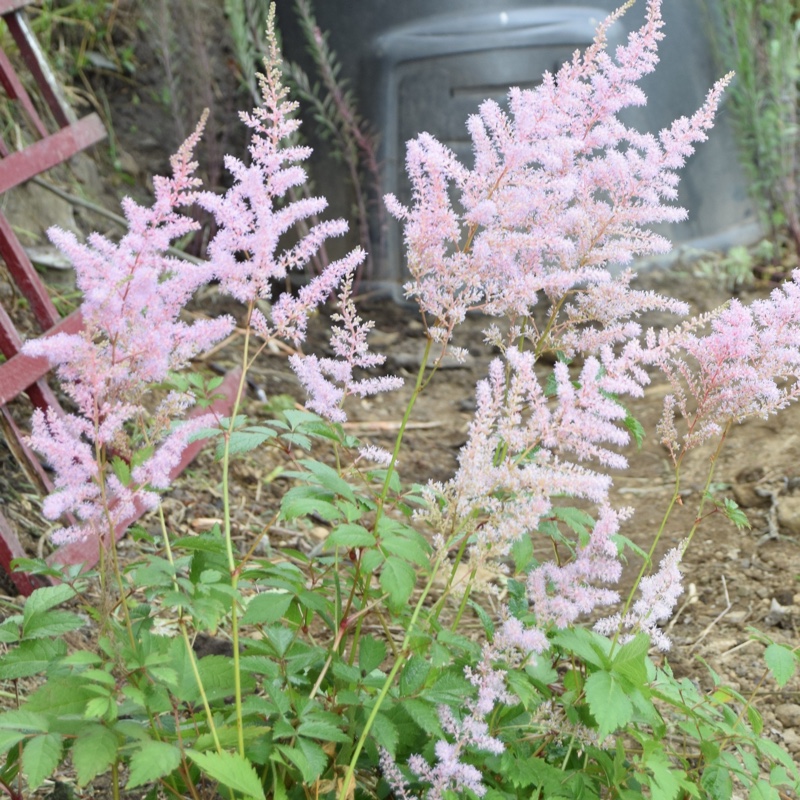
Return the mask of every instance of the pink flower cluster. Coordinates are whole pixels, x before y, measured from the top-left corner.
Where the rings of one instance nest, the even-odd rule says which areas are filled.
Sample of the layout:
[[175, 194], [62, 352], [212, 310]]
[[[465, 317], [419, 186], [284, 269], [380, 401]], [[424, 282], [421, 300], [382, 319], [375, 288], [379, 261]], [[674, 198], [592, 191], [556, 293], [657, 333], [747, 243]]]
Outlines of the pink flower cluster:
[[[247, 305], [258, 299], [271, 301], [276, 287], [282, 290], [291, 271], [303, 271], [327, 238], [344, 235], [349, 227], [343, 219], [323, 221], [313, 226], [290, 247], [282, 249], [281, 244], [286, 232], [297, 231], [298, 224], [318, 215], [327, 207], [327, 199], [320, 197], [305, 197], [295, 200], [288, 200], [289, 191], [306, 183], [307, 175], [301, 164], [311, 155], [311, 148], [292, 144], [301, 122], [296, 117], [297, 103], [288, 99], [288, 89], [282, 84], [280, 52], [274, 34], [268, 32], [269, 55], [265, 62], [265, 73], [258, 76], [264, 104], [249, 114], [241, 113], [241, 120], [251, 129], [250, 162], [246, 164], [234, 156], [227, 156], [225, 162], [234, 179], [233, 186], [221, 196], [207, 191], [197, 195], [197, 203], [213, 214], [219, 229], [209, 244], [208, 252], [214, 276], [219, 280], [221, 290]], [[273, 303], [270, 322], [257, 307], [252, 312], [252, 325], [263, 338], [281, 337], [299, 344], [305, 337], [308, 313], [327, 299], [345, 277], [352, 274], [364, 258], [363, 250], [357, 248], [346, 257], [331, 264], [296, 296], [284, 291]]]
[[[756, 300], [747, 308], [734, 299], [717, 311], [689, 322], [673, 331], [649, 332], [647, 360], [656, 365], [669, 377], [674, 391], [667, 399], [659, 430], [663, 440], [676, 459], [683, 450], [687, 450], [720, 433], [727, 422], [739, 422], [750, 416], [766, 417], [800, 398], [800, 270], [795, 270], [790, 281], [775, 289], [767, 300]], [[686, 429], [682, 436], [678, 431], [678, 414], [686, 421]]]
[[[252, 130], [249, 165], [231, 156], [225, 161], [235, 181], [223, 196], [200, 190], [191, 154], [202, 132], [202, 123], [172, 159], [173, 177], [155, 179], [155, 203], [149, 210], [127, 199], [123, 204], [129, 230], [117, 245], [95, 233], [82, 245], [73, 235], [55, 229], [50, 236], [72, 261], [83, 297], [84, 332], [74, 335], [62, 334], [26, 343], [25, 353], [49, 358], [78, 411], [63, 418], [52, 412], [34, 414], [31, 443], [56, 468], [56, 492], [46, 501], [45, 512], [54, 519], [67, 512], [76, 514], [79, 521], [55, 533], [55, 541], [105, 534], [131, 516], [136, 502], [153, 509], [192, 434], [217, 423], [209, 414], [169, 431], [193, 401], [192, 394], [170, 394], [153, 414], [143, 403], [149, 390], [228, 334], [235, 323], [228, 316], [186, 324], [180, 314], [197, 289], [216, 278], [222, 291], [249, 305], [249, 322], [263, 338], [280, 337], [298, 344], [305, 338], [307, 314], [331, 295], [344, 280], [340, 326], [332, 338], [336, 359], [292, 358], [292, 364], [312, 397], [310, 405], [332, 419], [344, 418], [338, 402], [348, 393], [366, 395], [395, 388], [400, 381], [392, 378], [359, 379], [352, 372], [383, 362], [368, 352], [366, 338], [370, 326], [359, 319], [351, 299], [349, 278], [365, 256], [359, 248], [333, 264], [294, 295], [287, 290], [271, 304], [271, 321], [255, 306], [256, 299], [270, 301], [276, 284], [284, 285], [290, 270], [302, 270], [326, 238], [343, 234], [348, 227], [342, 219], [319, 223], [289, 248], [281, 249], [285, 233], [327, 206], [322, 197], [285, 202], [286, 193], [307, 179], [300, 164], [311, 151], [288, 143], [299, 125], [281, 80], [279, 51], [272, 32], [265, 75], [260, 76], [264, 105], [241, 117]], [[209, 260], [198, 263], [167, 256], [169, 245], [200, 226], [178, 210], [194, 203], [212, 213], [219, 227], [209, 246]], [[126, 486], [108, 466], [113, 453], [126, 459], [153, 451], [132, 470]]]
[[[438, 339], [447, 341], [468, 311], [477, 310], [510, 320], [509, 333], [490, 327], [486, 337], [504, 351], [477, 388], [477, 410], [453, 480], [430, 488], [441, 504], [429, 512], [428, 520], [449, 537], [470, 537], [472, 564], [503, 563], [515, 542], [559, 521], [560, 498], [577, 498], [596, 504], [598, 519], [579, 536], [553, 535], [558, 558], [535, 565], [526, 578], [527, 599], [537, 623], [527, 626], [504, 607], [493, 641], [485, 643], [479, 672], [466, 671], [479, 696], [466, 704], [462, 722], [448, 725], [449, 740], [438, 743], [434, 767], [415, 755], [408, 764], [428, 784], [427, 797], [440, 797], [445, 790], [485, 792], [478, 773], [460, 757], [467, 745], [478, 745], [471, 733], [498, 702], [509, 702], [504, 670], [548, 649], [547, 628], [570, 626], [594, 610], [620, 601], [615, 586], [622, 572], [615, 536], [630, 510], [610, 507], [608, 470], [627, 466], [619, 448], [629, 442], [624, 410], [616, 397], [641, 395], [648, 378], [643, 366], [657, 364], [690, 384], [690, 394], [705, 398], [711, 385], [723, 390], [713, 366], [730, 357], [731, 370], [744, 353], [733, 354], [734, 324], [744, 312], [735, 305], [715, 319], [721, 341], [704, 340], [693, 349], [692, 326], [673, 338], [653, 334], [643, 347], [638, 315], [654, 309], [686, 314], [684, 303], [631, 289], [632, 271], [611, 272], [610, 264], [627, 264], [636, 256], [667, 251], [670, 244], [647, 226], [682, 219], [686, 212], [669, 204], [677, 197], [677, 172], [709, 129], [728, 76], [717, 83], [696, 115], [678, 120], [657, 136], [637, 132], [619, 121], [620, 110], [647, 100], [636, 82], [655, 68], [662, 24], [659, 0], [649, 0], [645, 22], [612, 57], [606, 51], [605, 33], [624, 8], [601, 25], [594, 44], [531, 90], [510, 90], [508, 113], [490, 100], [467, 122], [475, 153], [475, 168], [464, 168], [449, 149], [425, 133], [408, 145], [407, 168], [414, 194], [409, 208], [388, 197], [389, 209], [403, 222], [411, 280], [404, 289], [417, 301]], [[680, 591], [679, 550], [675, 550], [641, 586], [641, 596], [624, 619], [610, 617], [600, 627], [647, 631], [658, 647], [669, 643], [656, 624], [670, 614]], [[579, 372], [558, 361], [546, 386], [537, 374], [537, 357], [547, 349], [582, 359]], [[765, 383], [741, 377], [761, 405], [781, 402]], [[551, 304], [546, 325], [539, 330], [530, 313], [542, 294]], [[790, 360], [789, 300], [786, 317], [775, 359]], [[772, 298], [775, 309], [755, 306], [747, 336], [757, 328], [759, 315], [778, 316], [778, 298]], [[683, 345], [701, 368], [701, 378], [682, 365]]]
[[[232, 329], [233, 321], [226, 317], [187, 324], [181, 317], [183, 307], [196, 290], [211, 278], [211, 267], [165, 255], [170, 244], [198, 227], [197, 222], [176, 210], [192, 203], [197, 183], [192, 153], [202, 129], [201, 125], [172, 159], [173, 177], [155, 179], [155, 204], [147, 209], [127, 199], [122, 206], [130, 229], [117, 245], [96, 233], [83, 245], [71, 234], [55, 229], [49, 234], [75, 266], [77, 284], [82, 292], [83, 333], [60, 334], [26, 343], [24, 353], [48, 358], [55, 367], [62, 387], [76, 404], [76, 413], [62, 416], [52, 411], [34, 413], [31, 443], [56, 468], [55, 491], [45, 502], [45, 514], [54, 520], [67, 511], [78, 515], [79, 521], [54, 533], [55, 542], [102, 534], [129, 516], [137, 499], [149, 508], [157, 504], [157, 495], [147, 487], [166, 488], [168, 471], [176, 464], [192, 430], [214, 422], [207, 417], [169, 433], [169, 419], [182, 414], [193, 399], [187, 395], [170, 394], [152, 416], [158, 423], [143, 440], [141, 430], [131, 430], [152, 415], [144, 403], [149, 388], [185, 366], [190, 358], [212, 346]], [[102, 460], [113, 451], [129, 458], [133, 450], [162, 441], [162, 449], [135, 469], [132, 486], [123, 486], [117, 477], [101, 471]]]
[[[655, 68], [661, 31], [660, 0], [649, 0], [645, 25], [611, 56], [606, 52], [605, 32], [621, 10], [602, 25], [593, 46], [545, 77], [536, 89], [510, 91], [508, 114], [494, 101], [485, 101], [468, 123], [475, 156], [475, 168], [466, 170], [447, 147], [425, 133], [408, 144], [407, 165], [414, 201], [408, 208], [392, 197], [386, 198], [390, 211], [403, 222], [411, 280], [404, 289], [447, 332], [471, 310], [523, 319], [543, 293], [554, 304], [582, 285], [589, 300], [582, 303], [582, 314], [597, 304], [604, 324], [635, 308], [642, 297], [627, 297], [625, 280], [619, 281], [613, 305], [604, 286], [613, 281], [607, 265], [629, 263], [635, 256], [668, 251], [669, 243], [646, 226], [683, 219], [686, 211], [664, 203], [676, 199], [677, 173], [697, 142], [705, 139], [727, 77], [714, 86], [702, 108], [690, 119], [681, 118], [657, 137], [625, 126], [617, 116], [623, 108], [644, 104], [647, 98], [636, 83]], [[459, 195], [460, 209], [451, 200], [451, 186]]]
[[[364, 323], [359, 316], [352, 298], [352, 275], [345, 282], [339, 295], [340, 310], [332, 316], [333, 326], [331, 340], [331, 345], [336, 358], [318, 357], [314, 355], [292, 355], [290, 362], [301, 383], [310, 395], [308, 407], [322, 416], [337, 422], [345, 422], [346, 416], [341, 406], [347, 394], [355, 394], [364, 397], [401, 388], [403, 381], [398, 377], [386, 376], [356, 379], [354, 369], [366, 370], [384, 364], [385, 356], [369, 352], [367, 336], [373, 326], [372, 322]], [[377, 454], [371, 449], [368, 453]]]

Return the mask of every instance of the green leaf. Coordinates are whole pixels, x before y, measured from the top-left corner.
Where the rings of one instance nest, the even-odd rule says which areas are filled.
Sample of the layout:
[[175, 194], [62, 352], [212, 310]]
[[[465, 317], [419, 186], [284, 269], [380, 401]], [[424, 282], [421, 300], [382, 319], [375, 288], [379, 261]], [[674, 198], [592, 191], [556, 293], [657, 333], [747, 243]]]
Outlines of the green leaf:
[[534, 553], [532, 537], [526, 534], [513, 543], [511, 553], [515, 568], [515, 574], [519, 574], [525, 572], [534, 559]]
[[127, 462], [118, 456], [113, 456], [111, 460], [111, 469], [122, 485], [126, 487], [130, 485], [131, 481], [131, 470]]
[[494, 635], [495, 629], [494, 622], [488, 612], [476, 602], [469, 599], [468, 604], [476, 613], [480, 621], [486, 635], [490, 640]]
[[35, 614], [25, 621], [23, 629], [23, 638], [32, 639], [58, 636], [69, 631], [78, 629], [86, 625], [86, 621], [76, 614], [66, 610], [57, 609]]
[[8, 711], [0, 715], [0, 730], [8, 730], [19, 731], [24, 734], [39, 733], [45, 733], [49, 731], [50, 725], [50, 719], [44, 714], [24, 709], [12, 710]]
[[67, 676], [67, 677], [49, 680], [29, 697], [26, 706], [27, 710], [45, 713], [54, 717], [63, 717], [83, 714], [88, 700], [94, 697], [94, 693], [88, 688], [80, 676]]
[[393, 722], [384, 714], [379, 712], [374, 719], [370, 732], [370, 734], [379, 746], [392, 754], [396, 753], [399, 742], [399, 732]]
[[746, 514], [738, 505], [735, 501], [729, 498], [725, 498], [722, 507], [723, 512], [736, 526], [740, 530], [745, 529], [750, 529], [751, 525]]
[[[277, 433], [274, 429], [264, 426], [249, 426], [248, 428], [233, 431], [230, 435], [228, 449], [229, 455], [236, 455], [254, 450], [265, 442], [275, 437]], [[225, 447], [225, 439], [218, 441], [216, 454], [217, 458], [221, 458], [224, 453]]]
[[611, 645], [609, 640], [592, 631], [582, 628], [559, 630], [553, 637], [553, 642], [563, 649], [567, 655], [575, 655], [586, 663], [599, 668], [608, 669], [611, 665], [608, 655]]
[[85, 786], [97, 776], [107, 771], [117, 758], [117, 738], [113, 732], [102, 726], [94, 726], [81, 733], [75, 740], [71, 751], [73, 764], [76, 770], [79, 785]]
[[402, 708], [411, 718], [421, 730], [430, 736], [438, 739], [443, 737], [440, 720], [434, 704], [423, 700], [411, 698], [412, 699], [402, 699], [400, 702]]
[[[209, 655], [199, 660], [197, 665], [206, 696], [211, 701], [220, 700], [232, 694], [234, 683], [233, 661], [230, 657], [219, 655]], [[255, 688], [254, 681], [251, 676], [241, 675], [242, 691], [246, 693]]]
[[383, 590], [388, 593], [390, 607], [397, 609], [406, 604], [412, 593], [416, 582], [416, 573], [409, 563], [395, 556], [390, 556], [386, 561], [380, 576], [380, 584]]
[[306, 410], [294, 408], [284, 410], [283, 415], [286, 421], [290, 426], [292, 430], [297, 430], [309, 423], [318, 424], [324, 421], [316, 414]]
[[326, 541], [327, 545], [348, 548], [370, 547], [376, 544], [375, 538], [367, 529], [360, 525], [352, 523], [344, 523], [337, 526], [329, 536]]
[[62, 735], [54, 733], [48, 733], [35, 736], [26, 743], [22, 756], [22, 769], [28, 780], [29, 789], [34, 790], [41, 786], [45, 779], [51, 775], [57, 767], [61, 759], [62, 749]]
[[703, 772], [700, 782], [700, 786], [708, 795], [711, 800], [730, 800], [733, 792], [733, 783], [730, 768], [726, 765], [721, 764], [717, 762], [709, 765]]
[[269, 625], [281, 619], [288, 609], [292, 601], [292, 595], [284, 591], [268, 591], [251, 597], [241, 621], [245, 625]]
[[75, 591], [72, 587], [65, 584], [60, 585], [40, 588], [35, 590], [28, 598], [25, 603], [24, 616], [26, 620], [36, 613], [42, 612], [59, 605], [75, 596]]
[[646, 435], [645, 429], [641, 423], [626, 409], [626, 416], [624, 422], [623, 421], [624, 426], [632, 436], [636, 442], [637, 448], [641, 449], [644, 440]]
[[284, 520], [289, 521], [301, 517], [313, 515], [327, 521], [336, 521], [342, 518], [342, 512], [332, 503], [333, 495], [321, 487], [313, 486], [294, 486], [283, 497], [281, 504], [281, 515]]
[[797, 654], [787, 647], [773, 643], [768, 646], [764, 654], [766, 664], [779, 686], [782, 687], [792, 678], [797, 668], [798, 659]]
[[620, 647], [613, 659], [611, 670], [626, 678], [636, 685], [642, 686], [647, 681], [647, 669], [645, 661], [650, 645], [650, 637], [645, 633], [639, 633], [630, 641]]
[[55, 662], [65, 656], [67, 651], [66, 642], [62, 639], [36, 639], [21, 642], [19, 646], [0, 657], [0, 679], [7, 680], [33, 676], [48, 669]]
[[304, 459], [299, 462], [315, 477], [319, 484], [333, 493], [355, 503], [356, 499], [353, 489], [345, 479], [341, 477], [337, 470], [324, 463], [310, 459]]
[[551, 512], [557, 519], [565, 524], [575, 533], [581, 535], [588, 535], [594, 527], [595, 522], [592, 516], [582, 510], [572, 507], [554, 507]]
[[366, 674], [370, 673], [381, 665], [386, 656], [386, 645], [384, 641], [378, 640], [365, 634], [361, 639], [359, 645], [359, 668]]
[[129, 767], [129, 776], [125, 788], [130, 789], [149, 783], [171, 773], [179, 767], [181, 759], [181, 750], [176, 746], [163, 741], [145, 741], [138, 750], [131, 756]]
[[399, 556], [422, 567], [427, 567], [430, 562], [430, 545], [422, 535], [412, 527], [392, 518], [383, 516], [379, 520], [376, 531], [380, 546], [386, 553]]
[[[325, 769], [328, 763], [328, 757], [317, 742], [301, 737], [297, 737], [297, 747], [304, 757], [306, 764], [305, 769], [303, 769], [303, 779], [306, 784], [313, 784]], [[347, 741], [352, 741], [348, 736]]]
[[347, 743], [352, 741], [352, 738], [346, 734], [337, 726], [326, 720], [313, 718], [302, 722], [297, 729], [297, 734], [313, 739], [317, 739], [322, 741], [339, 742]]
[[611, 672], [599, 671], [590, 675], [584, 685], [585, 694], [591, 711], [598, 725], [598, 735], [602, 739], [614, 732], [631, 721], [634, 712], [633, 705], [630, 700], [627, 692], [619, 678]]
[[238, 791], [255, 800], [266, 800], [263, 787], [256, 771], [252, 763], [237, 753], [222, 752], [201, 753], [187, 748], [186, 753], [200, 768], [203, 772], [214, 780], [233, 790]]
[[[681, 787], [681, 783], [678, 779], [679, 775], [685, 778], [685, 773], [674, 766], [669, 760], [662, 750], [654, 750], [646, 753], [643, 760], [646, 767], [653, 774], [650, 783], [650, 791], [652, 800], [674, 800]], [[650, 742], [650, 748], [662, 748], [662, 743]]]
[[5, 754], [13, 747], [26, 738], [26, 734], [19, 731], [7, 730], [0, 729], [0, 754]]

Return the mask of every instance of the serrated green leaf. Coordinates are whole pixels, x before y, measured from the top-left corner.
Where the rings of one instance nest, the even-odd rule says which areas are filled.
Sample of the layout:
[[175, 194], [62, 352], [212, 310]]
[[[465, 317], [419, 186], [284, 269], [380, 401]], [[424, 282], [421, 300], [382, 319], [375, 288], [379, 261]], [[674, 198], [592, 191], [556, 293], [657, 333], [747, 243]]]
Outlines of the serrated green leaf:
[[335, 546], [349, 548], [372, 547], [376, 542], [375, 537], [367, 529], [360, 525], [353, 523], [344, 523], [337, 526], [327, 538], [326, 543], [330, 546]]
[[610, 641], [596, 633], [585, 628], [574, 628], [558, 631], [553, 637], [553, 642], [563, 649], [567, 654], [577, 656], [587, 664], [604, 669], [610, 668], [611, 664], [608, 655], [611, 645]]
[[[210, 701], [220, 700], [232, 694], [232, 688], [234, 684], [233, 661], [230, 657], [219, 655], [210, 655], [204, 657], [197, 662], [197, 666], [206, 696]], [[242, 691], [246, 693], [254, 689], [254, 682], [251, 676], [241, 675], [241, 681]]]
[[281, 619], [288, 609], [292, 601], [292, 595], [284, 591], [275, 592], [271, 591], [259, 594], [251, 598], [241, 620], [243, 624], [252, 625], [269, 625]]
[[751, 705], [747, 705], [747, 714], [750, 725], [756, 735], [760, 735], [763, 729], [763, 718], [757, 709]]
[[524, 573], [534, 560], [534, 551], [532, 538], [528, 535], [524, 535], [516, 540], [512, 546], [511, 553], [515, 568], [515, 574]]
[[126, 487], [130, 485], [131, 481], [131, 469], [127, 462], [118, 456], [113, 456], [110, 463], [112, 471], [122, 485]]
[[412, 593], [416, 582], [416, 572], [407, 562], [395, 556], [390, 556], [386, 561], [380, 574], [380, 584], [383, 590], [389, 594], [389, 606], [396, 609], [406, 604]]
[[[244, 429], [236, 430], [229, 434], [228, 451], [229, 455], [236, 455], [254, 450], [277, 435], [276, 431], [271, 428], [263, 426], [251, 426]], [[225, 440], [223, 439], [217, 443], [216, 456], [219, 460], [225, 452]]]
[[797, 654], [787, 647], [774, 643], [766, 648], [764, 655], [765, 661], [772, 675], [781, 688], [794, 676], [798, 663], [798, 658]]
[[171, 773], [180, 766], [181, 756], [181, 750], [176, 746], [165, 741], [145, 741], [132, 756], [129, 765], [129, 776], [125, 788], [130, 789], [149, 783]]
[[147, 446], [140, 449], [133, 453], [130, 460], [130, 465], [132, 469], [143, 464], [152, 457], [155, 451], [155, 446]]
[[711, 800], [730, 800], [733, 792], [733, 787], [732, 774], [730, 769], [727, 765], [723, 765], [719, 763], [711, 763], [703, 772], [700, 782], [700, 786], [708, 795]]
[[266, 800], [263, 787], [253, 764], [239, 754], [224, 751], [220, 753], [212, 752], [202, 753], [187, 748], [186, 753], [192, 761], [198, 765], [203, 772], [214, 780], [231, 789], [241, 792], [254, 800]]
[[342, 513], [333, 503], [333, 495], [322, 487], [314, 486], [294, 486], [283, 497], [281, 503], [281, 516], [284, 520], [289, 521], [301, 517], [314, 515], [328, 521], [336, 521], [342, 518]]
[[594, 527], [595, 522], [593, 517], [583, 510], [572, 507], [557, 507], [553, 508], [551, 513], [560, 521], [567, 525], [574, 533], [587, 535]]
[[60, 763], [62, 751], [62, 735], [54, 733], [47, 733], [32, 737], [25, 745], [22, 755], [22, 769], [27, 778], [29, 789], [34, 790], [41, 786], [45, 779], [51, 775]]
[[343, 497], [352, 502], [356, 501], [355, 493], [350, 485], [335, 469], [324, 463], [310, 459], [304, 459], [299, 462], [316, 478], [320, 485], [337, 495]]
[[27, 734], [18, 731], [10, 730], [4, 730], [0, 729], [0, 754], [5, 754], [13, 747], [26, 738]]
[[402, 708], [418, 726], [421, 730], [430, 736], [438, 739], [443, 737], [440, 721], [435, 705], [424, 700], [412, 698], [401, 700]]
[[366, 674], [368, 674], [381, 665], [386, 656], [386, 645], [384, 641], [378, 640], [370, 636], [363, 635], [359, 643], [359, 668]]
[[61, 604], [75, 596], [75, 591], [72, 587], [65, 584], [40, 588], [35, 590], [26, 600], [24, 610], [24, 618], [27, 620], [36, 613], [42, 612]]
[[102, 726], [95, 726], [88, 729], [78, 736], [75, 740], [71, 750], [73, 764], [76, 770], [79, 786], [85, 786], [98, 775], [105, 773], [117, 758], [117, 750], [118, 744], [116, 735], [110, 730]]
[[598, 725], [598, 735], [602, 739], [614, 732], [632, 720], [634, 709], [626, 690], [617, 676], [612, 673], [604, 671], [598, 671], [589, 676], [583, 686], [590, 709]]
[[306, 423], [310, 423], [317, 425], [324, 422], [318, 415], [310, 411], [293, 408], [284, 410], [283, 415], [292, 430], [297, 430]]
[[735, 501], [729, 498], [724, 498], [722, 509], [724, 513], [736, 526], [740, 530], [745, 529], [750, 529], [751, 525], [746, 514], [738, 505]]
[[51, 679], [32, 694], [26, 702], [26, 710], [45, 713], [54, 717], [62, 717], [83, 714], [86, 704], [94, 695], [79, 676], [68, 676], [63, 678]]
[[338, 727], [332, 723], [325, 720], [315, 719], [310, 719], [302, 722], [297, 729], [298, 734], [307, 738], [333, 742], [351, 742], [352, 738], [345, 733]]
[[626, 409], [626, 416], [624, 422], [623, 421], [624, 426], [633, 437], [638, 449], [641, 449], [644, 440], [646, 436], [646, 431], [642, 424]]
[[0, 657], [0, 679], [8, 680], [32, 676], [44, 671], [66, 654], [66, 642], [62, 639], [52, 639], [46, 638], [23, 641], [17, 647]]
[[653, 800], [673, 800], [681, 789], [681, 784], [678, 778], [679, 774], [685, 778], [685, 773], [673, 766], [662, 751], [653, 751], [646, 754], [644, 762], [647, 768], [652, 773], [652, 779], [650, 783], [650, 793]]
[[370, 732], [370, 734], [378, 745], [392, 754], [396, 753], [399, 742], [399, 732], [393, 722], [383, 713], [379, 712], [374, 719]]
[[49, 732], [50, 726], [50, 721], [47, 715], [23, 708], [11, 710], [0, 714], [0, 730], [8, 730], [19, 731], [25, 734]]
[[26, 621], [23, 628], [23, 636], [28, 639], [32, 639], [58, 636], [69, 631], [76, 630], [85, 626], [87, 622], [76, 614], [66, 610], [56, 609], [34, 614]]
[[94, 697], [87, 701], [84, 712], [84, 717], [88, 719], [103, 719], [112, 711], [112, 700], [107, 696], [103, 697]]
[[650, 645], [650, 637], [645, 633], [639, 633], [632, 640], [621, 646], [614, 656], [611, 668], [613, 672], [618, 673], [637, 685], [643, 685], [647, 678], [647, 670], [645, 661]]

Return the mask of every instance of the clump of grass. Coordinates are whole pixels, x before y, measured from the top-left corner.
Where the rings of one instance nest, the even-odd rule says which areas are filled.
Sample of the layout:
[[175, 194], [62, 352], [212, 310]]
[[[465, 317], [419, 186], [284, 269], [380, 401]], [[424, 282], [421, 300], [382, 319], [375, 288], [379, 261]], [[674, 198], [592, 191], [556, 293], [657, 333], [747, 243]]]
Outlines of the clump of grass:
[[800, 129], [797, 124], [800, 105], [800, 4], [795, 0], [720, 0], [721, 24], [715, 27], [718, 50], [727, 67], [736, 71], [737, 77], [731, 88], [730, 103], [739, 137], [743, 163], [749, 174], [754, 198], [764, 221], [769, 227], [774, 238], [784, 231], [796, 249], [800, 253]]

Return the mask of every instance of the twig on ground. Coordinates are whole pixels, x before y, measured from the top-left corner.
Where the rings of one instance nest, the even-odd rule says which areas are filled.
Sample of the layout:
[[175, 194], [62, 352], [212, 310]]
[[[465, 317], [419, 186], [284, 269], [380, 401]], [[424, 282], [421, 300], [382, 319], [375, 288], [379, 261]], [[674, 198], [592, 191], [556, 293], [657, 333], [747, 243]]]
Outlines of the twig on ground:
[[732, 605], [727, 588], [725, 577], [723, 574], [721, 577], [726, 603], [726, 607], [706, 626], [689, 650], [690, 655], [695, 650], [706, 636], [713, 628], [731, 609]]

